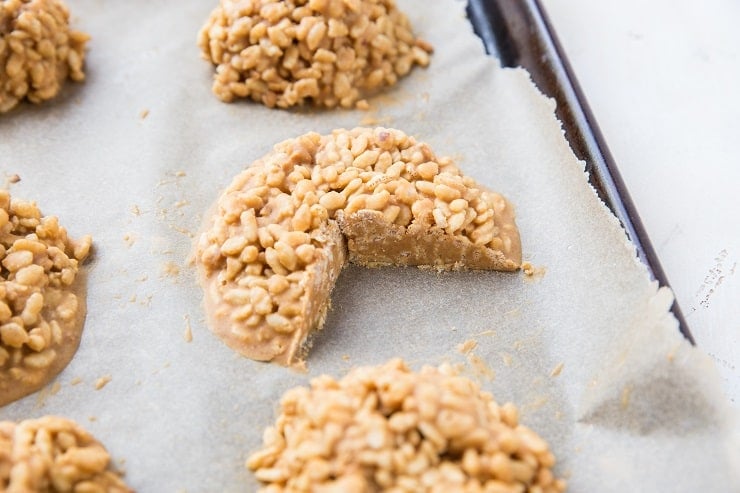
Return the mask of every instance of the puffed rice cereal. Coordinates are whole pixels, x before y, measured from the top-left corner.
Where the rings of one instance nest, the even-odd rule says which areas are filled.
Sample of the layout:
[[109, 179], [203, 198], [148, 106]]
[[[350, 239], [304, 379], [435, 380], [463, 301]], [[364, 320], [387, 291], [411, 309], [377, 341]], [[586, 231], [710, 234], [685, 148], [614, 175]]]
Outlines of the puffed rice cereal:
[[312, 380], [310, 388], [298, 387], [286, 392], [280, 401], [280, 413], [274, 426], [265, 429], [262, 449], [251, 455], [246, 464], [265, 485], [260, 493], [295, 493], [309, 491], [318, 493], [373, 492], [398, 493], [559, 493], [565, 490], [565, 482], [555, 477], [552, 470], [556, 460], [546, 442], [534, 432], [518, 422], [518, 412], [513, 404], [498, 405], [492, 395], [467, 378], [459, 376], [448, 363], [437, 368], [425, 367], [418, 373], [412, 371], [400, 360], [393, 360], [381, 366], [356, 368], [338, 381], [326, 375]]
[[10, 493], [47, 492], [52, 493], [130, 493], [131, 491], [122, 480], [119, 473], [112, 470], [108, 452], [93, 436], [73, 421], [55, 416], [47, 416], [39, 419], [25, 420], [17, 423], [6, 421], [0, 422], [0, 491]]
[[512, 207], [502, 195], [489, 191], [462, 173], [449, 158], [436, 157], [429, 146], [398, 130], [358, 128], [350, 131], [340, 129], [327, 136], [311, 133], [277, 144], [272, 151], [240, 173], [218, 199], [216, 211], [196, 244], [196, 257], [205, 289], [205, 303], [210, 328], [230, 346], [252, 359], [272, 361], [287, 365], [300, 364], [307, 334], [322, 326], [333, 286], [346, 260], [366, 266], [399, 265], [427, 266], [439, 269], [473, 269], [516, 270], [521, 260], [521, 247]]
[[55, 97], [68, 77], [75, 81], [84, 81], [83, 65], [85, 53], [85, 44], [90, 37], [86, 34], [69, 28], [69, 11], [63, 0], [0, 0], [0, 113], [9, 111], [25, 98], [32, 103], [40, 103]]
[[43, 216], [35, 203], [10, 198], [8, 190], [0, 190], [0, 407], [42, 387], [68, 364], [78, 347], [85, 314], [84, 295], [78, 277], [80, 266], [90, 252], [92, 237], [85, 236], [78, 240], [70, 239], [56, 216]]
[[325, 107], [367, 107], [367, 102], [362, 98], [394, 84], [417, 64], [425, 68], [429, 63], [432, 46], [414, 36], [408, 18], [397, 9], [394, 0], [222, 0], [199, 33], [198, 42], [204, 57], [217, 67], [212, 90], [223, 101], [230, 102], [237, 98], [249, 98], [270, 107], [286, 108], [307, 103]]

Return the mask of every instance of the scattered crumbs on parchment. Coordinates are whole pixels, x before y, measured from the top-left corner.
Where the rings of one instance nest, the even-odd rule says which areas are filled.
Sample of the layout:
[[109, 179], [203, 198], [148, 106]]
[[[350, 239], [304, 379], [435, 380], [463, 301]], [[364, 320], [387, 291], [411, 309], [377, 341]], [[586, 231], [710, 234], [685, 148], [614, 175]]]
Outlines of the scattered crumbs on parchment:
[[559, 362], [553, 369], [550, 373], [551, 378], [552, 377], [556, 377], [560, 375], [564, 367], [564, 362]]
[[162, 268], [162, 272], [163, 276], [168, 277], [172, 277], [180, 275], [180, 267], [172, 261], [169, 261], [164, 264]]
[[673, 363], [673, 362], [675, 358], [676, 354], [680, 347], [680, 344], [678, 344], [675, 346], [667, 353], [666, 358], [668, 362]]
[[98, 418], [95, 416], [92, 415], [88, 417], [88, 420], [91, 422], [96, 422]]
[[363, 126], [375, 126], [384, 125], [388, 126], [392, 122], [392, 118], [389, 116], [381, 117], [377, 115], [366, 115], [361, 119], [360, 124]]
[[504, 366], [509, 367], [511, 366], [512, 362], [512, 357], [511, 355], [507, 353], [504, 353], [501, 355]]
[[195, 233], [185, 228], [177, 226], [171, 225], [170, 224], [170, 229], [171, 229], [176, 232], [180, 233], [190, 238], [195, 238]]
[[495, 379], [495, 371], [487, 365], [483, 359], [478, 356], [474, 354], [468, 354], [467, 359], [472, 368], [477, 376], [483, 377], [488, 380], [491, 381]]
[[144, 109], [140, 112], [139, 116], [142, 120], [147, 118], [148, 114], [149, 116], [150, 110], [148, 109]]
[[364, 126], [374, 126], [378, 125], [379, 121], [377, 117], [376, 116], [366, 115], [361, 119], [360, 124]]
[[[177, 179], [187, 176], [186, 172], [182, 170], [178, 170], [173, 172], [169, 170], [166, 174], [167, 177], [162, 179], [158, 182], [157, 187], [160, 187], [173, 184], [178, 185], [180, 181]], [[164, 197], [160, 197], [157, 201], [159, 204]]]
[[486, 330], [475, 335], [478, 336], [495, 336], [496, 334], [495, 330], [489, 329], [490, 330]]
[[21, 181], [21, 177], [17, 174], [13, 173], [15, 174], [5, 174], [5, 183], [3, 187], [1, 187], [6, 189], [11, 187], [10, 186], [10, 185], [15, 184]]
[[181, 208], [187, 205], [189, 205], [189, 201], [187, 200], [181, 200], [174, 203], [174, 205], [175, 208]]
[[350, 356], [346, 354], [341, 357], [343, 361], [348, 361], [350, 360]]
[[50, 392], [51, 395], [56, 395], [61, 389], [61, 384], [59, 381], [55, 381], [51, 387]]
[[104, 388], [112, 379], [113, 378], [109, 375], [105, 375], [97, 379], [94, 384], [95, 390], [100, 390]]
[[132, 205], [130, 209], [131, 213], [136, 216], [140, 216], [142, 213], [138, 205]]
[[129, 299], [129, 303], [136, 303], [137, 299], [137, 295], [135, 294], [133, 294]]
[[192, 329], [189, 315], [185, 314], [183, 318], [184, 318], [185, 324], [185, 330], [183, 336], [184, 340], [188, 343], [192, 342], [193, 338]]
[[460, 344], [457, 345], [457, 351], [463, 355], [467, 355], [473, 351], [477, 347], [478, 343], [474, 339], [469, 339]]
[[75, 386], [83, 382], [83, 380], [81, 377], [77, 376], [71, 379], [73, 380], [70, 381], [70, 385]]
[[450, 329], [452, 332], [456, 332], [457, 330], [458, 329], [454, 326], [451, 326]]
[[148, 275], [146, 274], [144, 274], [135, 279], [136, 282], [144, 282], [148, 280]]
[[152, 377], [157, 375], [161, 372], [171, 367], [171, 363], [168, 361], [163, 364], [163, 366], [159, 368], [155, 368], [151, 373]]
[[136, 236], [132, 233], [128, 233], [123, 236], [123, 241], [126, 243], [127, 247], [131, 247], [135, 244], [136, 240]]
[[153, 296], [154, 295], [148, 294], [150, 295], [146, 295], [144, 299], [140, 301], [139, 300], [139, 305], [146, 307], [150, 307], [152, 302]]
[[47, 385], [41, 389], [38, 393], [36, 400], [35, 408], [37, 409], [45, 406], [47, 398], [50, 392], [50, 386]]
[[546, 405], [549, 400], [547, 396], [541, 395], [542, 396], [537, 396], [530, 402], [522, 406], [522, 412], [528, 413], [536, 411], [540, 409]]
[[622, 390], [620, 402], [622, 409], [626, 409], [629, 405], [632, 391], [632, 386], [630, 385], [626, 385]]
[[521, 316], [521, 307], [517, 307], [512, 309], [505, 312], [504, 311], [504, 316], [508, 319], [517, 318]]
[[545, 267], [537, 267], [533, 266], [530, 262], [524, 262], [521, 267], [526, 277], [524, 278], [533, 279], [537, 279], [538, 280], [544, 277], [546, 271]]

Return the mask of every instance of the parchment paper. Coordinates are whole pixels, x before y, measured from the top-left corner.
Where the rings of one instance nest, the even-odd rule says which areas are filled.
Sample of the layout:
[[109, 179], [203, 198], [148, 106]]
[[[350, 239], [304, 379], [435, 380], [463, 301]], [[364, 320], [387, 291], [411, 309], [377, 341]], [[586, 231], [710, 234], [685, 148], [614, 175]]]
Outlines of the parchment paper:
[[[354, 365], [377, 364], [400, 355], [417, 367], [449, 361], [465, 363], [466, 371], [500, 400], [519, 404], [523, 420], [549, 441], [559, 461], [557, 469], [575, 492], [739, 491], [737, 423], [719, 389], [717, 376], [709, 358], [683, 341], [668, 310], [673, 295], [651, 283], [617, 222], [588, 187], [583, 165], [574, 158], [553, 115], [554, 103], [538, 93], [524, 70], [500, 69], [472, 33], [459, 1], [399, 1], [418, 31], [437, 48], [429, 70], [417, 69], [388, 95], [372, 99], [373, 111], [295, 112], [271, 110], [250, 103], [222, 104], [210, 93], [211, 66], [200, 58], [194, 37], [216, 0], [182, 2], [70, 0], [76, 27], [91, 33], [87, 83], [69, 86], [57, 101], [38, 107], [27, 105], [0, 119], [0, 171], [23, 178], [12, 190], [14, 196], [37, 200], [45, 214], [57, 214], [73, 235], [93, 234], [96, 252], [89, 266], [87, 323], [78, 355], [56, 381], [59, 385], [0, 409], [0, 419], [17, 419], [57, 413], [77, 420], [100, 438], [127, 472], [127, 481], [140, 492], [255, 491], [257, 484], [242, 462], [260, 444], [262, 429], [273, 421], [281, 393], [324, 372], [339, 376]], [[236, 173], [281, 140], [313, 130], [321, 132], [375, 122], [399, 128], [431, 144], [438, 154], [455, 156], [465, 172], [506, 195], [516, 204], [526, 258], [539, 269], [534, 277], [486, 272], [438, 274], [414, 269], [346, 269], [338, 281], [325, 329], [315, 338], [306, 375], [239, 357], [213, 336], [204, 325], [200, 289], [186, 260], [203, 214]], [[470, 355], [461, 355], [456, 346], [471, 339], [478, 343]], [[107, 386], [95, 391], [96, 379], [111, 376]]]

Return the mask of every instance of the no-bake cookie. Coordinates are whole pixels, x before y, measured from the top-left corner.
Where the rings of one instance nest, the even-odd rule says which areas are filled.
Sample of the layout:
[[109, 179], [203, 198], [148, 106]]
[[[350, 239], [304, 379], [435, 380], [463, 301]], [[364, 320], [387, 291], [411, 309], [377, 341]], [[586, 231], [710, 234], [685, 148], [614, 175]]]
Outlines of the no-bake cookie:
[[460, 172], [449, 158], [436, 157], [429, 146], [398, 130], [358, 128], [350, 131], [340, 129], [327, 136], [312, 133], [277, 144], [273, 151], [241, 172], [218, 199], [215, 211], [198, 240], [195, 256], [204, 285], [209, 327], [231, 347], [252, 359], [273, 361], [288, 365], [300, 363], [302, 346], [309, 332], [322, 326], [333, 285], [347, 259], [364, 266], [399, 265], [427, 266], [439, 269], [469, 269], [516, 270], [521, 260], [521, 248], [512, 207], [502, 195], [488, 190]]
[[91, 236], [85, 236], [78, 240], [70, 239], [56, 216], [43, 216], [35, 203], [10, 198], [9, 191], [0, 190], [0, 406], [4, 405], [37, 390], [62, 370], [68, 363], [78, 347], [85, 314], [84, 291], [78, 275], [81, 264], [89, 254], [91, 246]]
[[133, 491], [124, 484], [119, 473], [112, 470], [110, 456], [104, 447], [89, 433], [73, 421], [55, 416], [47, 416], [39, 419], [27, 420], [17, 423], [6, 421], [0, 423], [0, 491], [11, 493], [45, 492], [52, 493], [127, 493]]
[[221, 0], [200, 32], [198, 42], [204, 57], [217, 67], [212, 90], [221, 100], [229, 102], [237, 98], [249, 98], [270, 107], [286, 108], [298, 105], [311, 104], [323, 107], [365, 107], [366, 103], [363, 98], [395, 83], [416, 65], [427, 66], [432, 49], [429, 44], [415, 37], [407, 17], [397, 9], [394, 0]]
[[0, 113], [9, 111], [24, 99], [34, 103], [40, 103], [56, 96], [67, 78], [77, 81], [84, 80], [83, 64], [85, 53], [85, 44], [90, 36], [69, 28], [69, 11], [63, 0], [0, 0]]
[[534, 432], [518, 422], [518, 411], [512, 404], [498, 405], [491, 395], [467, 378], [457, 375], [450, 365], [423, 368], [420, 372], [413, 372], [400, 360], [393, 360], [382, 366], [357, 368], [338, 381], [326, 375], [312, 380], [310, 388], [300, 387], [287, 391], [280, 401], [280, 413], [275, 424], [264, 432], [264, 446], [247, 460], [247, 465], [265, 485], [260, 491], [264, 493], [283, 493], [307, 491], [334, 493], [346, 492], [493, 493], [559, 493], [565, 490], [565, 483], [553, 475], [555, 459], [546, 442]]

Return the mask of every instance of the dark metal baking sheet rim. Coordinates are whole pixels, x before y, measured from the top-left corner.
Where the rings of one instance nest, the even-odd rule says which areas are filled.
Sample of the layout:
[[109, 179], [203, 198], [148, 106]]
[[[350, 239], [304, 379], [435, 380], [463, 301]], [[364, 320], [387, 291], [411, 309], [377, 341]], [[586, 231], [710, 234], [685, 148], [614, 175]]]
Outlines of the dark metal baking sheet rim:
[[[605, 141], [546, 13], [539, 0], [468, 0], [467, 13], [476, 33], [481, 37], [487, 52], [499, 58], [503, 66], [512, 67], [521, 66], [529, 71], [534, 82], [542, 92], [556, 100], [557, 106], [556, 113], [563, 125], [566, 137], [577, 157], [585, 162], [590, 181], [597, 193], [619, 220], [636, 248], [638, 257], [647, 267], [652, 278], [662, 286], [670, 286], [664, 271]], [[674, 301], [671, 310], [677, 319], [681, 333], [691, 344], [695, 343], [678, 303]]]

